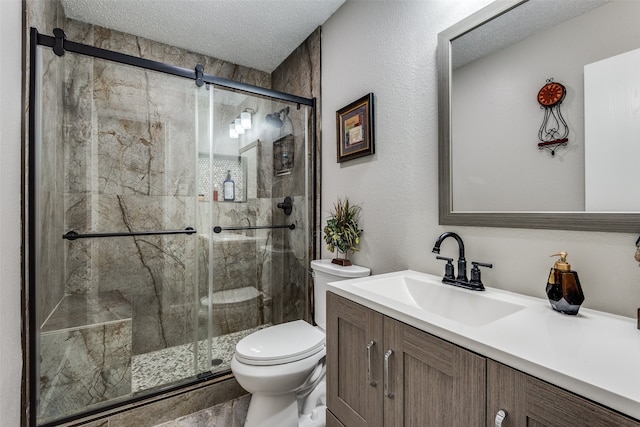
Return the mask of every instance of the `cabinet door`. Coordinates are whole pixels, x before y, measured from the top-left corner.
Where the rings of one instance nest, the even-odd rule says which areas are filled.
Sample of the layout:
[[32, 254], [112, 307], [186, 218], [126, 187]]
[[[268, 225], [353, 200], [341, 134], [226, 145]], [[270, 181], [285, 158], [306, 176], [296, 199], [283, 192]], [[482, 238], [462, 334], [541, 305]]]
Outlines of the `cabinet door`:
[[385, 393], [385, 427], [395, 426], [436, 427], [471, 427], [484, 425], [486, 405], [485, 396], [486, 359], [427, 333], [389, 318], [385, 318], [384, 328], [385, 340], [385, 353], [389, 350], [393, 351], [388, 360], [389, 378], [388, 393]]
[[327, 410], [326, 413], [326, 427], [344, 427], [344, 425], [330, 412], [332, 411]]
[[639, 427], [640, 423], [581, 397], [489, 359], [487, 366], [487, 426], [495, 427], [495, 416], [500, 409], [506, 411], [507, 415], [502, 423], [502, 427], [612, 427]]
[[347, 427], [382, 426], [383, 421], [382, 386], [382, 376], [383, 316], [379, 313], [331, 293], [327, 293], [327, 406], [343, 425]]

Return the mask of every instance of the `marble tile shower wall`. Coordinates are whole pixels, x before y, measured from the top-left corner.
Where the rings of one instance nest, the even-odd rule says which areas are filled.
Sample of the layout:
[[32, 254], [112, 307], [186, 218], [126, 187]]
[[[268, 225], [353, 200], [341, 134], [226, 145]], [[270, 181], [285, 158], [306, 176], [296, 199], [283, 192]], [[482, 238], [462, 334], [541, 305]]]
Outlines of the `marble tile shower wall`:
[[[272, 72], [271, 77], [272, 89], [316, 99], [317, 105], [321, 105], [321, 36], [322, 30], [319, 26], [289, 57]], [[300, 203], [306, 203], [307, 212], [316, 212], [315, 218], [309, 217], [307, 222], [308, 226], [307, 235], [319, 240], [322, 234], [321, 230], [324, 213], [320, 203], [321, 185], [320, 173], [321, 169], [320, 160], [322, 156], [321, 150], [322, 144], [318, 144], [309, 144], [309, 149], [316, 152], [306, 154], [316, 159], [318, 175], [314, 177], [315, 169], [310, 166], [306, 177], [313, 186], [315, 184], [316, 198], [311, 197]], [[307, 265], [300, 265], [292, 259], [288, 264], [291, 269], [293, 283], [301, 284], [306, 283], [308, 289], [312, 289], [312, 280], [310, 276], [306, 276]], [[322, 116], [320, 108], [315, 114], [315, 141], [322, 142]], [[316, 239], [315, 243], [309, 241], [306, 247], [308, 260], [317, 255], [313, 247], [322, 243]], [[295, 313], [304, 313], [306, 319], [311, 320], [310, 307], [301, 307], [297, 301]], [[310, 117], [306, 124], [311, 141], [314, 129], [314, 118]], [[297, 185], [302, 184], [304, 172], [294, 169], [294, 174], [297, 178]], [[299, 260], [302, 249], [298, 246], [301, 242], [297, 239], [295, 255]], [[298, 142], [300, 127], [295, 127], [296, 151], [300, 146]], [[302, 210], [303, 204], [297, 204], [298, 208]], [[296, 155], [302, 154], [297, 151]], [[286, 192], [284, 187], [281, 191]], [[293, 239], [293, 235], [288, 236]]]
[[[194, 286], [196, 278], [205, 279], [208, 254], [199, 237], [189, 236], [100, 239], [61, 242], [60, 235], [72, 228], [80, 232], [183, 228], [199, 207], [194, 199], [195, 187], [193, 149], [194, 85], [168, 77], [70, 54], [61, 59], [43, 48], [43, 89], [44, 104], [43, 126], [41, 222], [55, 225], [40, 229], [42, 253], [38, 300], [38, 325], [42, 325], [66, 294], [129, 302], [130, 317], [105, 326], [92, 323], [62, 325], [59, 330], [43, 328], [41, 355], [63, 355], [66, 349], [58, 343], [77, 343], [77, 360], [60, 370], [62, 359], [54, 357], [40, 367], [42, 387], [41, 415], [45, 418], [66, 413], [124, 394], [131, 388], [131, 356], [192, 340], [194, 311], [193, 300], [206, 295], [206, 285]], [[263, 230], [247, 233], [237, 241], [214, 241], [214, 291], [235, 289], [254, 282], [261, 295], [254, 303], [259, 322], [279, 322], [307, 317], [306, 296], [308, 243], [304, 227], [293, 230]], [[118, 32], [65, 19], [58, 0], [27, 1], [28, 24], [49, 35], [55, 27], [62, 27], [71, 40], [179, 66], [202, 63], [207, 73], [263, 87], [271, 87], [271, 75]], [[259, 153], [256, 197], [241, 204], [221, 204], [217, 214], [221, 224], [231, 225], [248, 216], [252, 224], [306, 223], [305, 159], [303, 126], [296, 126], [296, 166], [291, 177], [273, 177], [270, 135], [265, 135]], [[287, 218], [275, 205], [287, 195], [294, 197], [294, 214]], [[245, 326], [231, 322], [228, 314], [223, 334]], [[303, 123], [301, 112], [292, 107], [291, 116], [295, 123]], [[308, 81], [296, 71], [291, 80]], [[43, 399], [54, 395], [53, 385], [59, 386], [54, 400]], [[306, 97], [312, 94], [280, 88]], [[112, 367], [109, 375], [101, 368]]]
[[[65, 140], [66, 177], [65, 229], [99, 232], [184, 229], [195, 216], [193, 197], [195, 178], [193, 166], [194, 138], [193, 122], [194, 112], [193, 89], [185, 82], [165, 76], [104, 61], [75, 56], [65, 81], [74, 83], [67, 86], [65, 120], [67, 132]], [[184, 343], [185, 338], [193, 336], [190, 308], [194, 297], [195, 239], [191, 236], [178, 235], [90, 239], [66, 243], [67, 266], [66, 294], [119, 292], [128, 295], [132, 308], [132, 351], [134, 355]], [[75, 99], [89, 100], [83, 105], [76, 105]]]
[[[194, 226], [196, 182], [194, 121], [196, 88], [193, 82], [91, 58], [75, 56], [68, 66], [65, 127], [68, 131], [65, 156], [67, 161], [65, 229], [101, 231], [182, 229], [187, 226]], [[133, 355], [183, 343], [193, 337], [193, 327], [196, 255], [198, 239], [193, 236], [96, 239], [67, 243], [66, 293], [123, 291], [130, 293], [133, 325]], [[103, 48], [177, 65], [203, 63], [206, 72], [268, 87], [268, 75], [140, 38], [69, 20], [65, 29], [69, 39]]]
[[[292, 107], [288, 115], [294, 124], [293, 128], [294, 144], [294, 164], [290, 175], [274, 176], [272, 145], [268, 143], [263, 156], [272, 158], [268, 163], [270, 169], [268, 173], [272, 198], [267, 208], [274, 212], [273, 224], [285, 224], [294, 223], [299, 226], [294, 230], [274, 230], [271, 241], [268, 246], [271, 252], [273, 295], [273, 309], [274, 324], [309, 317], [307, 302], [308, 277], [307, 272], [310, 242], [306, 237], [311, 230], [308, 226], [312, 218], [306, 216], [309, 209], [309, 197], [305, 197], [305, 189], [308, 184], [307, 167], [310, 154], [305, 148], [305, 134], [312, 141], [312, 115], [310, 109], [306, 118], [304, 109], [298, 110]], [[291, 216], [287, 216], [276, 205], [287, 196], [292, 197], [294, 207]], [[277, 135], [274, 140], [284, 135]]]

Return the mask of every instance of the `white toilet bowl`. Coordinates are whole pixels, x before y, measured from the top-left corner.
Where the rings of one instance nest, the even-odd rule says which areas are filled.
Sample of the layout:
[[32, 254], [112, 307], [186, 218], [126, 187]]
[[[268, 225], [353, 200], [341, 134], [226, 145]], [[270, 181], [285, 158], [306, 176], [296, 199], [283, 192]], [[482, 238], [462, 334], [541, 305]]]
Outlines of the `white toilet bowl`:
[[367, 276], [371, 270], [356, 265], [345, 267], [334, 264], [329, 260], [313, 260], [310, 265], [314, 273], [314, 321], [319, 325], [315, 328], [305, 321], [299, 320], [272, 326], [253, 333], [241, 340], [236, 346], [236, 352], [231, 363], [231, 368], [239, 384], [252, 395], [244, 427], [324, 427], [326, 422], [326, 404], [325, 365], [323, 360], [325, 356], [326, 296], [327, 283], [351, 278]]
[[297, 392], [303, 386], [325, 356], [325, 336], [322, 331], [301, 320], [272, 326], [256, 332], [241, 340], [236, 347], [236, 352], [231, 361], [231, 368], [239, 384], [252, 395], [244, 427], [298, 427], [299, 414]]

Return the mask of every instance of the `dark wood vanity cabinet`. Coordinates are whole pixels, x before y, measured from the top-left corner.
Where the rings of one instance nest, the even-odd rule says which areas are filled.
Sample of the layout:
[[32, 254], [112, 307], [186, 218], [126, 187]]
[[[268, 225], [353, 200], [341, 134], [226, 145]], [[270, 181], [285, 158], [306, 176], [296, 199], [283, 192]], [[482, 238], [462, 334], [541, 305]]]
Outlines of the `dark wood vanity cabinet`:
[[418, 427], [451, 427], [496, 426], [496, 415], [501, 409], [507, 413], [500, 426], [508, 427], [640, 427], [639, 422], [581, 397], [395, 320], [359, 304], [329, 292], [327, 298], [327, 427], [399, 426]]
[[327, 381], [328, 417], [336, 416], [327, 424], [348, 427], [373, 426], [422, 426], [483, 426], [485, 417], [485, 376], [486, 359], [450, 343], [329, 292], [327, 298]]

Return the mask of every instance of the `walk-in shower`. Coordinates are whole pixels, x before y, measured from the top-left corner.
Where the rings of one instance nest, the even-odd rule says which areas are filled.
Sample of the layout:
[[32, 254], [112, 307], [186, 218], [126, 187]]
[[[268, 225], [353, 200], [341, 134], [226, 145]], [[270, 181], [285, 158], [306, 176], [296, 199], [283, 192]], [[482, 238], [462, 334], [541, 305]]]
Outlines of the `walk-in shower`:
[[[213, 77], [199, 65], [192, 71], [74, 43], [56, 29], [54, 38], [32, 31], [29, 166], [29, 251], [30, 399], [33, 424], [49, 425], [174, 387], [227, 373], [236, 341], [260, 327], [308, 317], [308, 270], [313, 216], [314, 101]], [[291, 126], [272, 127], [267, 123], [274, 111], [286, 110]], [[230, 125], [249, 113], [250, 126], [231, 136]], [[295, 161], [283, 164], [283, 141]]]

